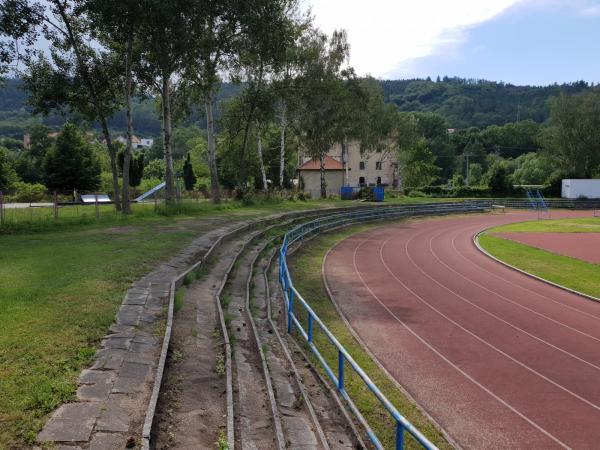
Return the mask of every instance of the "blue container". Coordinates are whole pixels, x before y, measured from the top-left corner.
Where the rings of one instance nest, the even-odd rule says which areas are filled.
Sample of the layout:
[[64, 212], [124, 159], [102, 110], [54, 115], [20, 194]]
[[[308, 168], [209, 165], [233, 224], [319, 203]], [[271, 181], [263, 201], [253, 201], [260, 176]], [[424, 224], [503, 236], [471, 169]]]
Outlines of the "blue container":
[[384, 200], [384, 187], [382, 186], [375, 186], [377, 187], [373, 187], [373, 192], [374, 200], [377, 202], [383, 202]]
[[353, 187], [341, 187], [341, 199], [344, 200], [352, 200], [353, 198], [353, 194], [354, 190]]

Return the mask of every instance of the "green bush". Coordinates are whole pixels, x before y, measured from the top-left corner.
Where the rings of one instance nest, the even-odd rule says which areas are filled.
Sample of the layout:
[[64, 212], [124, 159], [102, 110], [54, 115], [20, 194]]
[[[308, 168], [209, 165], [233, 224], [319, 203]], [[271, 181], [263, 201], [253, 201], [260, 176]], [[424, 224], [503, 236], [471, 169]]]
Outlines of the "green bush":
[[41, 184], [37, 183], [34, 184], [30, 183], [20, 182], [16, 182], [12, 185], [15, 192], [10, 198], [11, 201], [18, 202], [37, 202], [41, 201], [45, 199], [47, 190], [45, 186]]
[[311, 199], [312, 197], [311, 193], [309, 192], [300, 191], [298, 194], [298, 200], [302, 201], [306, 201]]

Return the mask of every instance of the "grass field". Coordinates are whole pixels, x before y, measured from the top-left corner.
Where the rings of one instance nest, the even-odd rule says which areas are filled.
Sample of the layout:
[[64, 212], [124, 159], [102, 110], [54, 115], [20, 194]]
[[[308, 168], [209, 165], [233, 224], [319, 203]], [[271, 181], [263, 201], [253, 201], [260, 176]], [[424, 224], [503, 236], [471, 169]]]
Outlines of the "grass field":
[[517, 242], [491, 235], [496, 232], [600, 232], [600, 218], [584, 218], [580, 219], [565, 219], [546, 221], [538, 221], [517, 223], [493, 228], [480, 235], [479, 241], [483, 248], [499, 259], [533, 274], [548, 280], [596, 297], [600, 297], [600, 265], [589, 263], [578, 259], [560, 255], [525, 245]]
[[[324, 256], [330, 248], [343, 239], [355, 233], [372, 228], [377, 225], [361, 225], [321, 235], [303, 246], [289, 261], [290, 269], [295, 286], [323, 321], [397, 409], [433, 442], [441, 448], [451, 448], [440, 432], [394, 384], [369, 356], [354, 338], [330, 301], [323, 283], [321, 269]], [[367, 388], [362, 381], [351, 369], [347, 369], [345, 384], [347, 391], [378, 436], [382, 439], [385, 448], [394, 448], [395, 424], [387, 412]], [[314, 338], [327, 361], [336, 371], [337, 366], [337, 351], [322, 333], [316, 332]], [[421, 448], [413, 439], [407, 439], [405, 448], [412, 449]], [[314, 364], [318, 366], [315, 358]]]
[[[60, 206], [57, 219], [54, 215], [54, 209], [50, 207], [18, 208], [4, 208], [4, 222], [0, 227], [0, 234], [26, 233], [64, 229], [68, 227], [121, 225], [160, 218], [180, 216], [209, 216], [234, 212], [239, 214], [252, 215], [258, 213], [308, 209], [323, 207], [349, 206], [358, 203], [333, 199], [297, 201], [273, 199], [257, 199], [254, 204], [246, 205], [239, 201], [225, 200], [216, 205], [207, 200], [182, 200], [169, 206], [161, 204], [155, 205], [151, 203], [132, 204], [132, 214], [125, 217], [116, 213], [113, 205], [98, 205], [99, 213], [97, 218], [95, 205], [78, 205]], [[396, 197], [387, 199], [385, 204], [405, 204], [456, 201], [461, 199], [444, 199], [428, 198]]]
[[573, 233], [600, 232], [600, 218], [588, 217], [590, 218], [575, 218], [551, 220], [540, 220], [515, 223], [493, 228], [487, 231], [491, 233], [498, 232], [554, 232]]

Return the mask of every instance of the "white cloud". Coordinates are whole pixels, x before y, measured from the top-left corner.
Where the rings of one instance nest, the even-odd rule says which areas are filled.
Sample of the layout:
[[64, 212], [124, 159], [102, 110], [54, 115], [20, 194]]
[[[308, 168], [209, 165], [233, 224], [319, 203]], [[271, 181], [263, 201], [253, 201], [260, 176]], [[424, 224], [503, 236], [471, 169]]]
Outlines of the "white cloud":
[[580, 14], [584, 16], [593, 17], [600, 16], [600, 4], [596, 5], [594, 5], [584, 8], [580, 10]]
[[370, 74], [377, 77], [385, 77], [398, 67], [401, 62], [430, 55], [438, 48], [451, 49], [466, 38], [465, 28], [490, 20], [510, 7], [525, 0], [369, 0], [303, 0], [307, 6], [311, 6], [316, 23], [324, 32], [331, 33], [334, 29], [345, 28], [348, 32], [351, 48], [351, 63], [359, 74]]

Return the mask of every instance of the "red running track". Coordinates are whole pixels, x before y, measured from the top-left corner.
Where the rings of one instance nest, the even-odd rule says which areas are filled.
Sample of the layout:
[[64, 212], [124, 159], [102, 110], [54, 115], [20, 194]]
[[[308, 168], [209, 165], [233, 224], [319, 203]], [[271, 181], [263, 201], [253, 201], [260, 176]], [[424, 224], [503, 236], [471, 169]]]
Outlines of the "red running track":
[[[515, 212], [502, 215], [460, 216], [406, 221], [357, 234], [343, 241], [331, 250], [324, 262], [324, 276], [335, 301], [354, 331], [388, 372], [445, 431], [457, 446], [476, 449], [521, 448], [600, 448], [600, 304], [539, 281], [503, 266], [478, 251], [471, 240], [476, 233], [490, 226], [536, 218], [529, 212]], [[577, 213], [555, 213], [554, 218], [572, 216]]]

